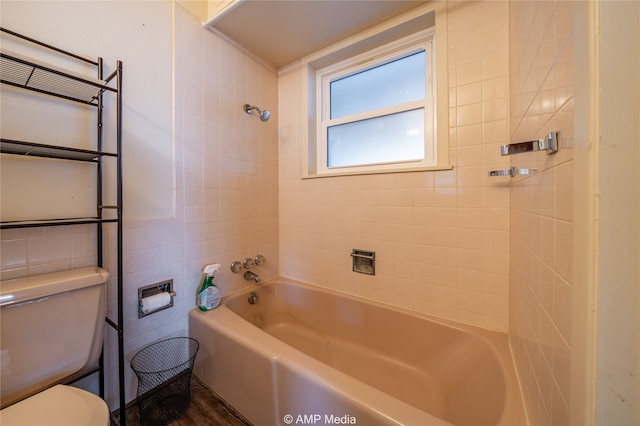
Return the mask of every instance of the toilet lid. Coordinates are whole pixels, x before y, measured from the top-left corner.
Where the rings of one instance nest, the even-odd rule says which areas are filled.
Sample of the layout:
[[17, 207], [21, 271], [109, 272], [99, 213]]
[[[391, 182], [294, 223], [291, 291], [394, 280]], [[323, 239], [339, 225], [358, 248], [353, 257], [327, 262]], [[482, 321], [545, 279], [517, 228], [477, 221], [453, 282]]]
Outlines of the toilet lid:
[[34, 426], [57, 426], [108, 426], [110, 422], [109, 409], [104, 400], [91, 393], [71, 386], [57, 385], [53, 387], [10, 406], [0, 411], [0, 425], [5, 426], [17, 425]]

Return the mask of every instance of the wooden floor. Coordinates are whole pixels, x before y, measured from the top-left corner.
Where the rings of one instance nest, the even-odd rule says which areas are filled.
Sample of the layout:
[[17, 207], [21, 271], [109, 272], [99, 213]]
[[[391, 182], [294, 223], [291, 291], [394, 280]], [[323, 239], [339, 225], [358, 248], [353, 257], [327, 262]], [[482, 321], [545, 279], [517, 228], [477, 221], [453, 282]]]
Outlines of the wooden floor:
[[[191, 403], [185, 414], [170, 424], [173, 426], [213, 426], [219, 425], [230, 426], [252, 426], [250, 422], [245, 419], [236, 411], [223, 401], [196, 376], [192, 376], [191, 385]], [[138, 407], [135, 404], [126, 409], [126, 422], [127, 426], [141, 426]], [[112, 416], [112, 426], [119, 426], [120, 422], [118, 416]]]

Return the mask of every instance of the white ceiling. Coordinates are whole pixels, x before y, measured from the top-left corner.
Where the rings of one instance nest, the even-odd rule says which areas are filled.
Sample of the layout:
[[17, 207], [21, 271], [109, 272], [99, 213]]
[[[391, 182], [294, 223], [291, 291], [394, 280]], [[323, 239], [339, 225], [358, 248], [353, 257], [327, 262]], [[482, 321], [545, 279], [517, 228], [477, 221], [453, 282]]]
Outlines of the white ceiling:
[[212, 26], [224, 33], [240, 44], [278, 68], [304, 56], [421, 5], [427, 1], [381, 0], [287, 0], [280, 1], [264, 0], [246, 0], [238, 4], [214, 20]]

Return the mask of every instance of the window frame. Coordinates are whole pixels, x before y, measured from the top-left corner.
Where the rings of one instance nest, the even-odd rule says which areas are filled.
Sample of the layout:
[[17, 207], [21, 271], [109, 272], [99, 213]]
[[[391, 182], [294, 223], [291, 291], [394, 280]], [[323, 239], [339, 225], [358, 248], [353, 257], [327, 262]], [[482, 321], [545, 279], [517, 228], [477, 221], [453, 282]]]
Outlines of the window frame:
[[[447, 35], [447, 5], [445, 1], [434, 0], [409, 11], [304, 57], [299, 62], [283, 68], [278, 72], [282, 74], [293, 72], [299, 73], [301, 86], [300, 101], [300, 108], [302, 179], [308, 179], [350, 175], [437, 170], [449, 170], [453, 168], [449, 160], [449, 73], [447, 61], [448, 46]], [[318, 148], [319, 139], [317, 133], [318, 116], [317, 111], [318, 82], [316, 77], [319, 70], [377, 48], [415, 35], [428, 29], [433, 30], [433, 64], [435, 68], [434, 101], [434, 129], [436, 154], [433, 166], [397, 168], [392, 167], [382, 170], [370, 170], [364, 166], [350, 172], [330, 170], [320, 174], [318, 164]]]
[[[435, 116], [434, 112], [435, 94], [434, 86], [435, 82], [434, 40], [435, 36], [433, 29], [428, 29], [349, 58], [316, 71], [316, 152], [317, 164], [316, 169], [318, 175], [341, 173], [371, 173], [389, 170], [395, 171], [410, 168], [422, 168], [435, 166], [437, 161], [437, 145], [435, 141]], [[420, 160], [412, 159], [344, 166], [328, 166], [329, 143], [328, 138], [328, 129], [332, 126], [353, 123], [364, 120], [379, 118], [397, 113], [415, 110], [423, 107], [424, 119], [424, 157]], [[370, 70], [409, 56], [422, 51], [425, 51], [425, 96], [422, 100], [403, 103], [334, 119], [330, 117], [331, 107], [330, 91], [332, 82], [353, 75]]]

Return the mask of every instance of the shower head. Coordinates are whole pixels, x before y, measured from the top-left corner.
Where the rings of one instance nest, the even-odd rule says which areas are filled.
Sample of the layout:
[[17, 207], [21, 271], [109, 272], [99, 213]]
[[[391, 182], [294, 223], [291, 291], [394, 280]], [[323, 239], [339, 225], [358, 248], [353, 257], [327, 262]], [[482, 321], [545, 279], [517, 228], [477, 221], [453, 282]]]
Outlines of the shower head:
[[268, 121], [270, 117], [270, 112], [267, 110], [261, 110], [256, 106], [252, 106], [248, 104], [244, 104], [244, 111], [249, 114], [252, 114], [253, 109], [254, 110], [258, 112], [260, 120], [264, 122]]

